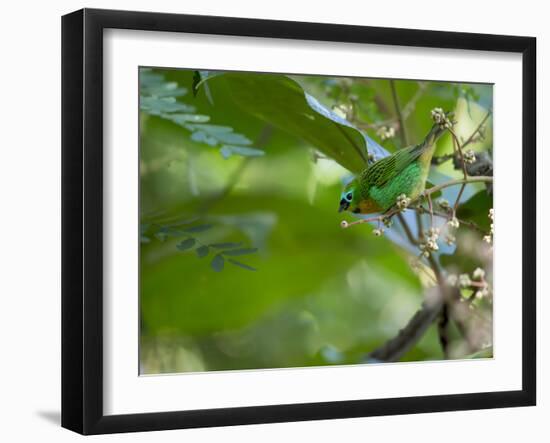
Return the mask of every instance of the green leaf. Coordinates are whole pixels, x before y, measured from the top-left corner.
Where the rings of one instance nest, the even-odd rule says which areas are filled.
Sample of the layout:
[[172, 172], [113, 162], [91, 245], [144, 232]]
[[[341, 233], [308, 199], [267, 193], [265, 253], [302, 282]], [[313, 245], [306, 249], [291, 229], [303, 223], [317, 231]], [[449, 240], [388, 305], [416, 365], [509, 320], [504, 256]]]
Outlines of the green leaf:
[[227, 159], [228, 158], [235, 154], [247, 157], [256, 157], [265, 155], [265, 152], [262, 150], [248, 147], [228, 145], [223, 145], [220, 149], [222, 156]]
[[305, 140], [317, 149], [333, 159], [352, 172], [358, 172], [364, 169], [368, 158], [367, 143], [376, 145], [374, 141], [366, 138], [360, 131], [353, 127], [346, 121], [321, 105], [317, 100], [305, 93], [298, 83], [286, 76], [282, 75], [242, 73], [227, 73], [216, 78], [214, 82], [224, 81], [236, 102], [253, 115], [281, 129]]
[[211, 104], [213, 104], [213, 100], [207, 85], [206, 81], [212, 78], [222, 74], [221, 72], [201, 71], [194, 71], [193, 75], [192, 88], [193, 94], [195, 98], [198, 93], [200, 87], [203, 86], [208, 99]]
[[154, 234], [157, 239], [162, 242], [164, 242], [168, 236], [168, 233], [162, 229]]
[[248, 145], [252, 144], [252, 141], [243, 135], [238, 133], [232, 132], [220, 132], [215, 135], [217, 139], [221, 142], [230, 144], [243, 145]]
[[229, 262], [237, 266], [250, 271], [257, 271], [257, 269], [252, 267], [248, 265], [238, 261], [230, 258], [231, 259], [228, 259]]
[[473, 353], [464, 357], [464, 358], [468, 359], [487, 358], [492, 358], [493, 356], [493, 348], [494, 347], [490, 346], [486, 348]]
[[465, 220], [474, 222], [482, 229], [488, 232], [490, 228], [491, 221], [488, 216], [489, 210], [493, 205], [492, 196], [489, 195], [485, 189], [477, 193], [464, 203], [460, 204], [457, 211], [457, 217]]
[[[402, 309], [400, 303], [404, 300], [413, 313], [422, 297], [422, 289], [417, 276], [411, 269], [407, 257], [386, 238], [375, 237], [361, 229], [350, 229], [342, 233], [338, 225], [341, 219], [332, 205], [318, 204], [311, 206], [300, 200], [291, 199], [274, 189], [274, 194], [254, 195], [232, 194], [219, 203], [218, 212], [224, 214], [241, 214], [234, 221], [249, 213], [253, 214], [261, 207], [268, 207], [277, 217], [276, 228], [270, 229], [266, 243], [258, 251], [268, 250], [259, 270], [255, 272], [231, 268], [215, 274], [210, 261], [222, 250], [210, 245], [210, 255], [200, 261], [192, 250], [193, 257], [182, 259], [181, 254], [166, 254], [164, 244], [156, 242], [148, 248], [158, 248], [141, 257], [142, 273], [141, 299], [144, 322], [153, 335], [169, 329], [182, 336], [211, 334], [224, 330], [244, 328], [257, 322], [274, 312], [284, 303], [310, 300], [310, 294], [320, 294], [328, 289], [326, 284], [335, 291], [329, 310], [342, 305], [342, 301], [351, 302], [361, 293], [358, 305], [372, 313], [372, 317], [366, 317], [355, 308], [348, 314], [360, 316], [359, 325], [365, 326], [365, 337], [369, 336], [368, 331], [375, 326], [382, 328], [387, 327], [386, 319], [380, 321], [380, 310], [392, 299], [396, 310]], [[256, 267], [257, 256], [225, 256], [224, 266], [237, 266], [227, 261], [230, 257]], [[357, 290], [346, 282], [348, 272], [362, 262], [367, 268], [355, 269], [354, 286], [361, 282]], [[388, 292], [396, 290], [406, 298], [388, 297]], [[231, 239], [237, 241], [241, 238], [224, 237], [220, 241]], [[438, 352], [437, 332], [433, 340]], [[331, 202], [334, 195], [331, 191], [327, 197]], [[256, 246], [260, 240], [251, 240], [251, 244]], [[364, 325], [365, 317], [371, 325]], [[403, 324], [395, 324], [396, 331]], [[377, 339], [388, 339], [389, 335]], [[310, 161], [304, 157], [304, 164]], [[333, 192], [339, 192], [336, 185]]]
[[140, 96], [140, 109], [141, 109], [153, 115], [162, 115], [163, 113], [180, 112], [194, 112], [196, 108], [176, 101], [175, 97], [162, 97], [144, 96]]
[[203, 232], [212, 228], [214, 226], [211, 224], [204, 224], [202, 225], [198, 225], [190, 228], [186, 228], [182, 230], [185, 232], [190, 233], [198, 233]]
[[196, 253], [199, 258], [202, 258], [208, 255], [209, 253], [209, 247], [205, 245], [203, 245], [196, 249]]
[[221, 272], [223, 270], [225, 261], [224, 257], [219, 254], [218, 254], [212, 259], [211, 264], [212, 269], [217, 272]]
[[221, 254], [229, 256], [235, 256], [246, 255], [254, 253], [258, 251], [258, 248], [241, 248], [243, 249], [238, 249], [226, 250], [222, 251]]
[[145, 233], [149, 229], [150, 225], [149, 223], [141, 223], [140, 226], [140, 233]]
[[193, 123], [205, 123], [209, 121], [210, 117], [206, 115], [197, 114], [177, 113], [172, 114], [162, 114], [161, 117], [168, 119], [179, 125], [185, 125], [190, 122]]
[[192, 93], [195, 98], [198, 92], [198, 88], [201, 81], [201, 76], [200, 71], [195, 70], [193, 73], [192, 86]]
[[225, 249], [234, 248], [238, 247], [242, 245], [242, 242], [227, 242], [223, 243], [213, 243], [208, 245], [208, 246], [219, 249]]
[[176, 82], [164, 82], [162, 83], [147, 85], [141, 88], [141, 94], [145, 95], [149, 95], [159, 97], [173, 97], [184, 96], [187, 92], [187, 88], [180, 88]]
[[153, 72], [151, 68], [141, 68], [139, 74], [140, 88], [146, 88], [156, 86], [164, 83], [164, 75], [157, 73]]
[[197, 131], [192, 133], [191, 138], [194, 141], [207, 144], [211, 146], [214, 146], [218, 144], [218, 140], [214, 137], [209, 135], [206, 133], [202, 131]]
[[217, 140], [221, 143], [233, 144], [242, 145], [248, 145], [252, 144], [252, 141], [243, 135], [238, 133], [235, 133], [232, 127], [212, 124], [191, 124], [189, 126], [190, 130], [196, 130], [201, 131]]
[[440, 260], [441, 264], [446, 268], [455, 272], [464, 272], [469, 273], [478, 267], [483, 267], [483, 264], [480, 260], [472, 258], [470, 254], [462, 254], [459, 248], [456, 253], [452, 254], [440, 254]]
[[195, 245], [196, 241], [194, 238], [187, 238], [176, 245], [176, 248], [181, 251], [183, 251], [187, 250], [191, 248]]

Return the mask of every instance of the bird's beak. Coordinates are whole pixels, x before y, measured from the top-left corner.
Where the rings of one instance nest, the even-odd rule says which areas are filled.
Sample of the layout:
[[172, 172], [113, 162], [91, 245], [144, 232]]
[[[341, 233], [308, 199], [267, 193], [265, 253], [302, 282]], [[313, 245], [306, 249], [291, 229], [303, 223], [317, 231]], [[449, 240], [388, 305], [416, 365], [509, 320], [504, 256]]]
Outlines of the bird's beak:
[[346, 210], [349, 208], [350, 204], [347, 200], [343, 199], [341, 199], [339, 208], [338, 212], [341, 212]]

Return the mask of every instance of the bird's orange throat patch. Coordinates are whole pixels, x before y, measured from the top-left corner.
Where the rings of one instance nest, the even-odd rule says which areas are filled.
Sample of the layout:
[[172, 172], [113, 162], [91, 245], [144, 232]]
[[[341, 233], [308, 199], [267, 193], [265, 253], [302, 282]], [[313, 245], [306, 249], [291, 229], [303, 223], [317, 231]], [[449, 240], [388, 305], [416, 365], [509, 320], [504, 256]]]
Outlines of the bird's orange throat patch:
[[361, 215], [362, 214], [368, 214], [380, 212], [383, 210], [374, 200], [370, 199], [366, 199], [359, 202], [359, 207]]

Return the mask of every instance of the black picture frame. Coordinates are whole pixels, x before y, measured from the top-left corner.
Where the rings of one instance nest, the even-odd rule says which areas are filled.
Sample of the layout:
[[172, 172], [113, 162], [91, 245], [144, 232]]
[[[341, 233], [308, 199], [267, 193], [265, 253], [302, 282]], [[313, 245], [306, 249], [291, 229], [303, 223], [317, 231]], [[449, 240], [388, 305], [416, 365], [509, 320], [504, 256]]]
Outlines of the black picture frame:
[[[204, 16], [85, 9], [63, 16], [62, 21], [62, 426], [83, 434], [93, 434], [339, 418], [524, 406], [535, 405], [536, 399], [536, 38], [524, 37], [401, 29]], [[103, 415], [103, 274], [103, 150], [102, 146], [103, 128], [103, 31], [108, 28], [292, 39], [507, 52], [522, 54], [523, 80], [522, 161], [523, 206], [522, 381], [522, 390], [513, 391], [329, 402], [118, 415]]]

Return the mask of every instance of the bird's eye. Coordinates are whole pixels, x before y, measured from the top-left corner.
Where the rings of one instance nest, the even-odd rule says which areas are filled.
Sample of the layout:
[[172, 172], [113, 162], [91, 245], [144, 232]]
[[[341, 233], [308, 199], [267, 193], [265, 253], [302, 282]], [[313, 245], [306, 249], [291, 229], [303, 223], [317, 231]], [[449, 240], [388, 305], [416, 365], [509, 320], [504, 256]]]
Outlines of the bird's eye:
[[345, 197], [347, 201], [351, 202], [353, 197], [352, 193], [350, 192], [348, 192]]

